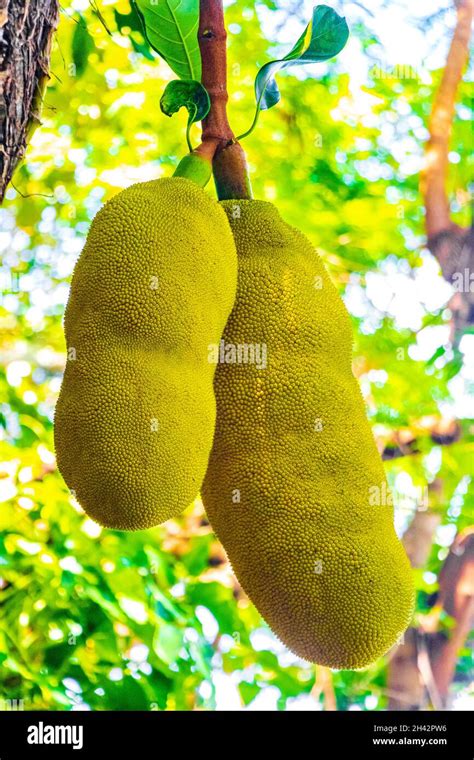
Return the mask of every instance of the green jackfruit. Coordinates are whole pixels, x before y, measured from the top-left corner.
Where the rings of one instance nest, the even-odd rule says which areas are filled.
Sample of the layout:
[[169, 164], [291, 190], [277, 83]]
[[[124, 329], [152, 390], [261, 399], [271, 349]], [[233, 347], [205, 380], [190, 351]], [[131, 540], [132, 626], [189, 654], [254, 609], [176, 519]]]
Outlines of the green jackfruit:
[[215, 366], [208, 362], [208, 344], [219, 340], [235, 298], [237, 278], [237, 260], [234, 241], [223, 209], [196, 184], [186, 178], [169, 178], [133, 185], [112, 198], [97, 214], [74, 272], [65, 317], [68, 360], [55, 414], [55, 438], [58, 466], [66, 482], [88, 515], [104, 526], [128, 530], [149, 528], [179, 514], [198, 494], [207, 466], [215, 426], [215, 401], [212, 384]]
[[212, 525], [222, 543], [239, 581], [275, 634], [295, 653], [305, 659], [336, 668], [362, 668], [385, 653], [405, 630], [412, 613], [414, 595], [409, 562], [393, 528], [393, 509], [387, 502], [384, 470], [366, 416], [363, 399], [351, 369], [352, 338], [350, 318], [318, 255], [304, 236], [283, 221], [274, 205], [258, 201], [227, 201], [222, 204], [228, 215], [236, 241], [239, 265], [237, 300], [224, 332], [221, 356], [214, 381], [217, 403], [216, 433], [203, 488], [203, 501]]

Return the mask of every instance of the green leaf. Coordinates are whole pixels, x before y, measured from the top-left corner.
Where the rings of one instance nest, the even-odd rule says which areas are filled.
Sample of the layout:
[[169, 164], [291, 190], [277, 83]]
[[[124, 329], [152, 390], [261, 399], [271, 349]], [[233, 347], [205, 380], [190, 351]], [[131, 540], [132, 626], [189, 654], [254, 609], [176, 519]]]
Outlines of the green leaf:
[[64, 664], [68, 662], [72, 650], [70, 645], [66, 642], [66, 643], [55, 644], [45, 649], [44, 656], [44, 664], [51, 672], [57, 672]]
[[269, 109], [278, 103], [280, 99], [280, 93], [275, 78], [277, 72], [292, 65], [299, 65], [324, 61], [335, 56], [342, 50], [346, 43], [349, 35], [348, 27], [344, 17], [339, 16], [333, 9], [324, 5], [318, 5], [313, 10], [313, 18], [291, 51], [282, 59], [272, 61], [264, 65], [258, 73], [255, 82], [255, 93], [259, 110]]
[[253, 700], [261, 691], [259, 684], [243, 681], [239, 683], [238, 688], [245, 706], [249, 705]]
[[93, 38], [89, 32], [84, 18], [81, 16], [75, 28], [72, 38], [72, 58], [75, 68], [76, 76], [81, 78], [87, 67], [89, 54], [95, 50], [95, 44]]
[[153, 711], [154, 707], [153, 702], [159, 709], [163, 710], [166, 709], [168, 695], [172, 689], [173, 682], [162, 674], [154, 670], [151, 675], [148, 677], [147, 682], [151, 690], [152, 701], [150, 706]]
[[232, 635], [239, 632], [245, 639], [245, 628], [243, 623], [235, 608], [231, 603], [232, 597], [232, 590], [223, 586], [216, 582], [212, 581], [203, 583], [189, 584], [187, 588], [186, 598], [191, 604], [205, 606], [214, 616], [218, 623], [220, 633]]
[[132, 5], [130, 12], [124, 15], [115, 9], [113, 10], [117, 27], [121, 34], [129, 37], [134, 50], [142, 55], [148, 60], [154, 60], [154, 56], [150, 51], [150, 46], [148, 42], [139, 41], [135, 35], [137, 31], [140, 35], [140, 39], [145, 39], [144, 34], [143, 21], [136, 6]]
[[427, 366], [432, 366], [438, 358], [439, 358], [445, 355], [446, 351], [446, 347], [444, 346], [440, 346], [434, 353], [428, 361], [426, 362]]
[[199, 16], [199, 3], [195, 0], [156, 0], [152, 5], [151, 0], [133, 0], [134, 4], [140, 13], [143, 23], [145, 37], [151, 46], [168, 64], [173, 71], [182, 79], [188, 79], [201, 80], [201, 61], [197, 35]]
[[178, 658], [180, 650], [183, 645], [183, 638], [184, 634], [183, 630], [167, 623], [163, 623], [158, 626], [155, 637], [154, 645], [154, 649], [156, 653], [161, 660], [168, 664], [172, 663]]
[[168, 83], [160, 100], [160, 108], [165, 115], [171, 116], [184, 106], [188, 110], [189, 116], [188, 124], [192, 124], [205, 118], [210, 110], [210, 99], [207, 91], [200, 82], [193, 80], [174, 80]]
[[56, 703], [66, 708], [71, 708], [71, 701], [60, 689], [56, 688], [50, 688], [49, 686], [49, 690], [51, 694]]
[[143, 30], [143, 24], [138, 10], [135, 5], [132, 5], [130, 12], [125, 14], [121, 13], [115, 9], [113, 10], [114, 16], [118, 29], [121, 34], [127, 34], [127, 30], [142, 32]]
[[211, 545], [214, 540], [212, 533], [204, 536], [199, 536], [193, 539], [190, 550], [181, 557], [182, 561], [190, 575], [195, 576], [199, 575], [208, 567], [210, 550]]
[[111, 710], [138, 711], [148, 711], [150, 708], [150, 702], [144, 690], [142, 683], [126, 673], [120, 682], [108, 682], [104, 681], [103, 686], [106, 693], [107, 703]]
[[168, 83], [160, 100], [160, 108], [164, 114], [171, 117], [175, 113], [183, 106], [188, 110], [188, 115], [187, 130], [186, 134], [189, 150], [192, 151], [192, 146], [190, 140], [190, 128], [192, 124], [205, 118], [210, 109], [210, 99], [207, 91], [200, 82], [193, 80], [174, 80]]

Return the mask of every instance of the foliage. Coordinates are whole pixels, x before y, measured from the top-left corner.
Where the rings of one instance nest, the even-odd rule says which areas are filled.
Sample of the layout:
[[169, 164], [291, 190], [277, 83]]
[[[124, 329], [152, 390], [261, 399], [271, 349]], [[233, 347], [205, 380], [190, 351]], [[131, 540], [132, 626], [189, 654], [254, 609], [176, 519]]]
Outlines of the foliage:
[[[3, 367], [0, 376], [0, 458], [2, 619], [0, 625], [0, 698], [24, 700], [26, 708], [71, 709], [86, 705], [93, 709], [191, 709], [254, 703], [263, 695], [281, 709], [305, 705], [317, 706], [316, 669], [289, 655], [273, 638], [240, 590], [197, 502], [182, 519], [148, 532], [129, 534], [101, 530], [81, 513], [54, 467], [52, 433], [53, 412], [66, 356], [61, 322], [71, 273], [93, 216], [105, 200], [134, 181], [171, 174], [185, 149], [186, 113], [179, 111], [173, 124], [159, 112], [159, 99], [173, 72], [148, 48], [127, 0], [100, 4], [100, 15], [83, 3], [65, 2], [53, 56], [53, 76], [45, 98], [43, 118], [0, 214], [3, 292], [0, 314]], [[341, 57], [339, 64], [322, 64], [318, 79], [280, 75], [284, 105], [272, 110], [246, 143], [256, 197], [275, 201], [286, 220], [302, 229], [318, 248], [352, 312], [355, 331], [355, 363], [375, 431], [382, 443], [399, 430], [418, 430], [428, 418], [460, 416], [465, 435], [452, 446], [440, 446], [426, 436], [417, 454], [392, 460], [387, 468], [396, 499], [397, 526], [402, 530], [413, 515], [420, 489], [439, 477], [445, 488], [435, 507], [442, 517], [428, 565], [418, 573], [418, 614], [426, 609], [436, 589], [439, 569], [456, 531], [473, 522], [474, 500], [468, 473], [473, 450], [472, 428], [454, 399], [463, 397], [469, 377], [463, 353], [451, 349], [446, 304], [450, 291], [423, 245], [423, 212], [417, 185], [425, 127], [439, 71], [420, 79], [378, 75], [372, 67], [363, 83], [351, 78]], [[263, 37], [254, 3], [240, 0], [228, 5], [231, 122], [237, 134], [251, 122], [254, 107], [253, 88], [257, 64], [276, 56], [274, 47]], [[470, 221], [467, 197], [472, 86], [468, 77], [463, 85], [452, 143], [450, 188], [458, 222]], [[334, 673], [338, 709], [386, 707], [386, 657], [364, 672]], [[467, 648], [459, 659], [456, 689], [464, 688], [471, 662]], [[375, 43], [364, 36], [363, 57]], [[266, 13], [279, 13], [273, 1]]]
[[320, 5], [314, 8], [312, 19], [291, 51], [280, 60], [275, 60], [265, 64], [258, 73], [255, 82], [255, 89], [258, 107], [263, 110], [273, 107], [281, 98], [275, 78], [277, 71], [296, 65], [320, 62], [332, 58], [338, 54], [347, 42], [349, 32], [346, 21], [328, 6]]
[[207, 115], [210, 109], [210, 100], [209, 95], [201, 83], [194, 80], [173, 80], [167, 84], [160, 101], [160, 107], [162, 112], [167, 116], [171, 116], [178, 111], [181, 107], [185, 107], [189, 113], [186, 134], [186, 138], [189, 150], [192, 151], [189, 134], [191, 125], [204, 119]]
[[137, 9], [142, 22], [142, 31], [152, 48], [164, 58], [175, 73], [182, 79], [189, 79], [200, 80], [201, 70], [201, 62], [197, 36], [197, 30], [199, 18], [198, 4], [192, 0], [157, 0], [153, 2], [146, 0], [135, 0], [133, 6]]

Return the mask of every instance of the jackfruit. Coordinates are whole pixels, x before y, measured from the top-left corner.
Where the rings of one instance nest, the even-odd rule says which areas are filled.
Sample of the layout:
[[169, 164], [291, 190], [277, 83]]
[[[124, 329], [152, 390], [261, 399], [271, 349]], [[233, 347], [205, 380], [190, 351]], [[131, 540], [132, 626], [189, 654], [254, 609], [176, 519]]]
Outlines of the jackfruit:
[[350, 318], [320, 259], [304, 235], [284, 222], [273, 205], [264, 201], [223, 201], [236, 240], [239, 268], [236, 303], [224, 331], [221, 358], [214, 380], [217, 403], [216, 433], [202, 492], [208, 517], [226, 551], [239, 582], [273, 631], [292, 652], [307, 660], [338, 669], [359, 669], [373, 662], [394, 644], [411, 619], [414, 597], [410, 566], [393, 526], [393, 510], [386, 491], [384, 470], [368, 423], [360, 390], [351, 370], [352, 340]]
[[215, 425], [215, 401], [212, 382], [216, 366], [208, 361], [208, 344], [219, 340], [235, 298], [237, 279], [237, 257], [232, 235], [224, 210], [190, 179], [174, 177], [136, 184], [124, 190], [107, 202], [94, 219], [84, 249], [75, 267], [65, 317], [65, 330], [68, 358], [55, 414], [55, 441], [59, 470], [88, 515], [103, 526], [126, 530], [149, 528], [178, 515], [198, 494], [207, 466]]

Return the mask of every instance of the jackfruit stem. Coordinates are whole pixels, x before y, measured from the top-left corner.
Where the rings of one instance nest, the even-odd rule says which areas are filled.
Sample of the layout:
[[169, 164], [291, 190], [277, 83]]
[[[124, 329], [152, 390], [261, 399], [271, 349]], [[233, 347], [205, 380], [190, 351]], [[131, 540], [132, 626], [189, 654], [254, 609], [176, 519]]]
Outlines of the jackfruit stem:
[[212, 165], [210, 160], [194, 152], [187, 155], [181, 160], [176, 169], [173, 176], [178, 177], [183, 177], [189, 179], [202, 187], [206, 185], [211, 177], [212, 173]]
[[216, 152], [213, 162], [214, 179], [219, 200], [223, 200], [242, 199], [249, 200], [253, 198], [252, 190], [245, 153], [240, 144], [233, 140], [229, 145]]
[[201, 82], [209, 94], [211, 104], [209, 112], [202, 122], [202, 143], [194, 152], [213, 159], [214, 176], [218, 198], [222, 200], [229, 199], [248, 199], [252, 197], [245, 155], [241, 147], [236, 141], [227, 116], [227, 65], [226, 42], [227, 37], [224, 18], [223, 0], [200, 0], [200, 9], [198, 37], [202, 66]]

